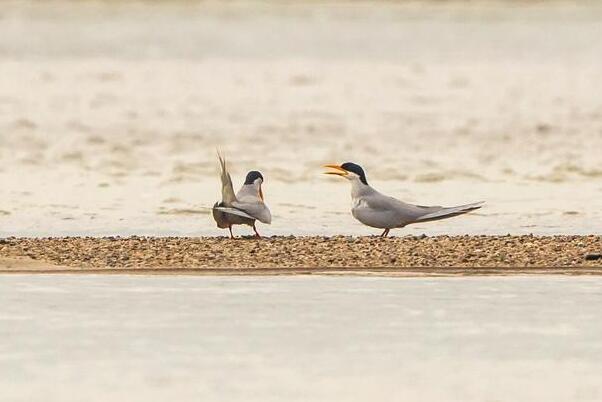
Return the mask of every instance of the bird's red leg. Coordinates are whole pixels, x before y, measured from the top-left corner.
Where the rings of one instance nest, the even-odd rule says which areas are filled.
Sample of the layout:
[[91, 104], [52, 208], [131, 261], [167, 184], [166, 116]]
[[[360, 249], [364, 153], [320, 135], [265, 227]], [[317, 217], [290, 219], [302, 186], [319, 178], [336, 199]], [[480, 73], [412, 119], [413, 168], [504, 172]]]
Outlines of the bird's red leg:
[[256, 228], [255, 223], [253, 223], [253, 226], [252, 226], [255, 233], [256, 238], [261, 238], [261, 237]]
[[231, 239], [235, 239], [234, 238], [232, 231], [232, 225], [229, 225], [228, 228], [229, 228], [230, 236]]

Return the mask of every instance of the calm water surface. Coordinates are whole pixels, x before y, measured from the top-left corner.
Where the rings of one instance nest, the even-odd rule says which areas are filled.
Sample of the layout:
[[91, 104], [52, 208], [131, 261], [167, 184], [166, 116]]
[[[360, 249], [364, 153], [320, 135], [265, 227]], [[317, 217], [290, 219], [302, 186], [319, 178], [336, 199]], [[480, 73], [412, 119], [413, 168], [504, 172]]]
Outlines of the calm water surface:
[[389, 279], [385, 278], [275, 277], [248, 278], [133, 276], [17, 276], [0, 277], [0, 399], [5, 402], [30, 401], [213, 401], [344, 401], [386, 400], [441, 401], [598, 401], [602, 399], [601, 291], [602, 277], [498, 277]]

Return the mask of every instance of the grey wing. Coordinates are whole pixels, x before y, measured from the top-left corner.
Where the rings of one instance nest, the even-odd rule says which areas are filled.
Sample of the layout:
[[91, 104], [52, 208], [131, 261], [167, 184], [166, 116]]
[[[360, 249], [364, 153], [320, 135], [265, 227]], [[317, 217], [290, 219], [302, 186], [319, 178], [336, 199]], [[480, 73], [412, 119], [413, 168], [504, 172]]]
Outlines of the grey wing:
[[226, 207], [220, 207], [219, 206], [212, 208], [215, 210], [220, 211], [224, 213], [238, 216], [254, 220], [257, 219], [243, 211], [236, 208]]
[[405, 225], [406, 224], [412, 222], [426, 213], [434, 212], [436, 210], [441, 207], [428, 207], [409, 204], [392, 197], [381, 195], [379, 193], [379, 197], [370, 197], [368, 201], [375, 208], [386, 209], [394, 211], [401, 224]]
[[218, 156], [221, 170], [220, 175], [222, 186], [222, 201], [224, 205], [229, 206], [235, 201], [236, 201], [236, 197], [233, 188], [231, 177], [227, 170], [225, 158], [221, 156], [218, 151]]
[[271, 214], [269, 209], [264, 203], [260, 201], [256, 202], [245, 202], [235, 201], [232, 205], [237, 209], [243, 211], [249, 215], [253, 218], [258, 220], [263, 223], [271, 224]]
[[389, 228], [402, 227], [409, 223], [413, 222], [421, 213], [417, 207], [410, 204], [406, 204], [396, 199], [379, 193], [376, 193], [372, 195], [363, 197], [360, 201], [352, 210], [353, 216], [361, 222], [369, 226], [379, 228]]

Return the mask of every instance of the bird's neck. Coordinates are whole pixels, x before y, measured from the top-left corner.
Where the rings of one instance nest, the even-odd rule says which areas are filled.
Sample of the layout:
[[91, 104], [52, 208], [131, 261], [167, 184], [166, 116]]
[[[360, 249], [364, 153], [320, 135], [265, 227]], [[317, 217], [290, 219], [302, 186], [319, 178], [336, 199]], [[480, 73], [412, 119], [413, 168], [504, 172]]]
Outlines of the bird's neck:
[[355, 199], [360, 198], [374, 192], [375, 190], [370, 187], [370, 186], [363, 183], [359, 180], [352, 180], [351, 183], [351, 193], [352, 199]]

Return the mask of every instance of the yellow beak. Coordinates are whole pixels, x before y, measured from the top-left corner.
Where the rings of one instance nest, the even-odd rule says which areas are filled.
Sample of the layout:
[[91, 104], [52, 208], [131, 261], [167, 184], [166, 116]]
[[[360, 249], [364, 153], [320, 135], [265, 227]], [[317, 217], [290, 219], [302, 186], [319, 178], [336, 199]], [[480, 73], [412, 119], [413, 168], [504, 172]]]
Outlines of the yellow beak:
[[336, 175], [341, 176], [345, 176], [349, 174], [346, 170], [341, 167], [341, 166], [333, 164], [327, 164], [322, 167], [329, 168], [336, 170], [337, 171], [332, 171], [324, 172], [324, 174]]

